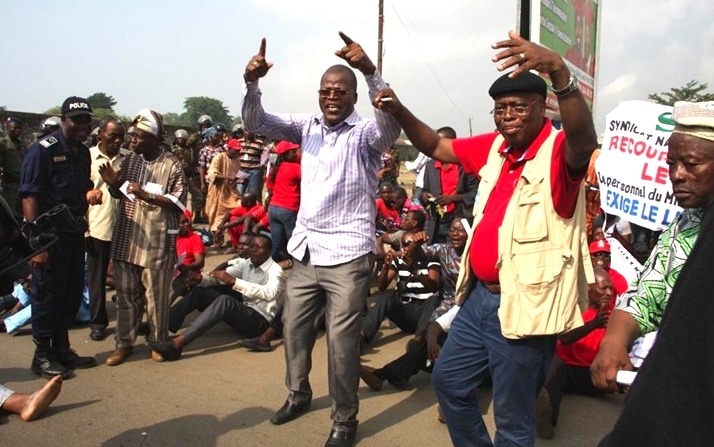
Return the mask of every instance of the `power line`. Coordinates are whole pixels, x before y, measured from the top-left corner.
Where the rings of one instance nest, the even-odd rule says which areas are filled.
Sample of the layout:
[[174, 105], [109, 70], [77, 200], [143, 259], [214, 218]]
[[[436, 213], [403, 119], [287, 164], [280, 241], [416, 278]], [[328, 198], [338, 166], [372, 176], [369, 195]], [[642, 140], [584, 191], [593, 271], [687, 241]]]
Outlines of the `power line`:
[[457, 112], [463, 116], [461, 118], [468, 119], [467, 115], [458, 107], [449, 93], [445, 88], [439, 79], [434, 70], [424, 56], [418, 44], [418, 42], [404, 22], [393, 3], [391, 3], [392, 10], [403, 27], [410, 39], [414, 42], [414, 46], [422, 60], [428, 69], [438, 86]]

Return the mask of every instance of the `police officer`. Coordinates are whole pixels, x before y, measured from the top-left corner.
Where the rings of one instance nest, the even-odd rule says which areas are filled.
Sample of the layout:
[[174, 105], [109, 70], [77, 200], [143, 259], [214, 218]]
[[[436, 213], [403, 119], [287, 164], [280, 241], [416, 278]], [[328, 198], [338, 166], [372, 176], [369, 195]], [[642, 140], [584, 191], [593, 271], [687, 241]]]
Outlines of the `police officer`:
[[194, 223], [207, 223], [207, 219], [204, 211], [205, 199], [205, 195], [200, 186], [198, 166], [198, 156], [205, 143], [202, 134], [203, 131], [213, 126], [213, 119], [208, 115], [202, 115], [197, 119], [198, 131], [190, 136], [187, 142], [187, 145], [191, 152], [193, 162], [192, 166], [193, 170], [192, 177], [188, 179], [189, 189], [191, 196], [191, 208], [194, 215]]
[[188, 147], [187, 142], [189, 136], [187, 131], [183, 129], [178, 129], [174, 135], [174, 142], [171, 149], [174, 154], [181, 162], [189, 189], [192, 212], [196, 215], [202, 216], [202, 212], [204, 201], [204, 197], [200, 187], [196, 170], [196, 162], [192, 150]]
[[92, 127], [92, 109], [86, 99], [78, 97], [69, 97], [63, 103], [60, 129], [31, 144], [22, 167], [19, 190], [25, 220], [32, 221], [61, 203], [66, 205], [73, 219], [65, 228], [57, 228], [57, 241], [50, 250], [39, 253], [30, 260], [32, 268], [32, 326], [33, 338], [36, 348], [31, 367], [33, 373], [49, 378], [59, 375], [66, 378], [72, 374], [72, 370], [96, 366], [94, 357], [79, 357], [70, 347], [68, 329], [74, 321], [83, 291], [85, 246], [84, 233], [87, 229], [85, 217], [89, 204], [100, 204], [101, 196], [92, 196], [91, 203], [87, 203], [87, 192], [93, 187], [90, 177], [90, 157], [88, 148], [82, 143], [90, 134]]
[[17, 191], [19, 183], [21, 165], [26, 152], [26, 147], [22, 141], [21, 136], [25, 124], [18, 117], [7, 117], [5, 125], [6, 136], [0, 139], [0, 168], [2, 180], [2, 195], [13, 212], [19, 211], [19, 205], [17, 199]]
[[61, 123], [61, 119], [56, 116], [51, 116], [43, 121], [40, 127], [40, 131], [38, 135], [38, 140], [56, 131], [60, 128]]

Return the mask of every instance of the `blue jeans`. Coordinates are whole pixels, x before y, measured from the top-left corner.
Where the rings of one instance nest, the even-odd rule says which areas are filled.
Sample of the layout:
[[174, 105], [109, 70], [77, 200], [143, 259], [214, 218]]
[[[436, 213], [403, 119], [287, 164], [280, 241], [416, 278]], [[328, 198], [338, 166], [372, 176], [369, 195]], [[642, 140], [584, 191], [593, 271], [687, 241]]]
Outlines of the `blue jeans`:
[[[547, 371], [553, 355], [556, 340], [555, 336], [537, 337], [526, 339], [506, 339], [501, 332], [500, 322], [497, 314], [500, 303], [500, 295], [490, 293], [481, 282], [476, 282], [452, 324], [449, 335], [433, 370], [432, 381], [439, 403], [446, 419], [453, 444], [458, 447], [473, 446], [535, 446], [535, 402], [539, 391], [544, 384]], [[490, 371], [493, 382], [493, 400], [496, 428], [495, 440], [492, 442], [478, 407], [477, 390]]]
[[262, 167], [250, 171], [249, 177], [245, 183], [238, 184], [237, 188], [240, 195], [241, 195], [248, 191], [251, 191], [256, 194], [259, 203], [262, 203], [262, 193], [264, 177], [264, 171]]
[[280, 261], [284, 259], [291, 259], [287, 252], [287, 243], [293, 232], [296, 224], [297, 216], [297, 211], [293, 211], [279, 206], [270, 205], [268, 208], [268, 214], [270, 227], [271, 237], [273, 244], [271, 257], [275, 260]]

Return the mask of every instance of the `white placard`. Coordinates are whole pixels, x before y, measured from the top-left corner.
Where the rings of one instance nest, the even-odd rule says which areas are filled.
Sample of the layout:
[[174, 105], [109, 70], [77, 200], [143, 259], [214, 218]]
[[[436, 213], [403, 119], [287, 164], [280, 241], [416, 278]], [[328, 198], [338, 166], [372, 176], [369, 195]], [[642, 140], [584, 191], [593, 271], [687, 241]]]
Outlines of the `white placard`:
[[606, 129], [603, 140], [601, 153], [595, 164], [599, 182], [601, 206], [605, 212], [617, 215], [634, 224], [657, 231], [666, 228], [681, 212], [672, 191], [666, 162], [669, 138], [674, 127], [674, 123], [671, 117], [672, 107], [644, 101], [624, 101], [606, 116]]

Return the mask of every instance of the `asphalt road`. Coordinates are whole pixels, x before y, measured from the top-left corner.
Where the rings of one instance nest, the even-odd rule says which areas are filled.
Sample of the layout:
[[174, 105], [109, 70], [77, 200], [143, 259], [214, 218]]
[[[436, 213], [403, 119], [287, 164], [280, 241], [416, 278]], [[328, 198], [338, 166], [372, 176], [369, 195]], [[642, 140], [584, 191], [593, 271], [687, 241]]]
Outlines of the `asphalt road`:
[[[235, 345], [236, 333], [222, 323], [191, 345], [178, 362], [156, 363], [150, 359], [150, 351], [140, 338], [132, 356], [125, 364], [114, 367], [105, 366], [104, 361], [114, 348], [112, 337], [100, 342], [90, 341], [88, 327], [78, 327], [71, 331], [72, 346], [81, 355], [95, 355], [100, 364], [97, 368], [76, 371], [76, 377], [65, 381], [62, 392], [45, 417], [27, 424], [14, 415], [0, 414], [0, 446], [102, 446], [106, 447], [211, 446], [323, 446], [331, 426], [324, 333], [318, 340], [314, 351], [311, 381], [315, 393], [311, 411], [293, 422], [280, 426], [271, 425], [268, 420], [282, 404], [287, 394], [284, 384], [285, 360], [281, 341], [274, 342], [275, 349], [269, 353], [252, 353]], [[361, 385], [358, 446], [438, 447], [451, 445], [446, 426], [437, 421], [436, 404], [428, 374], [421, 373], [413, 378], [408, 390], [398, 390], [387, 384], [377, 393]], [[564, 400], [555, 440], [537, 440], [536, 445], [557, 447], [594, 446], [612, 427], [624, 400], [623, 395], [609, 395], [595, 398], [569, 395]], [[16, 391], [31, 392], [45, 382], [28, 371], [34, 348], [28, 327], [15, 336], [0, 335], [0, 381]], [[389, 326], [387, 321], [373, 349], [365, 354], [363, 362], [378, 367], [402, 354], [408, 337]], [[481, 397], [484, 418], [492, 434], [494, 429], [490, 393], [486, 389]], [[210, 254], [208, 269], [226, 259], [226, 255]], [[113, 328], [114, 306], [110, 301], [108, 305]]]

